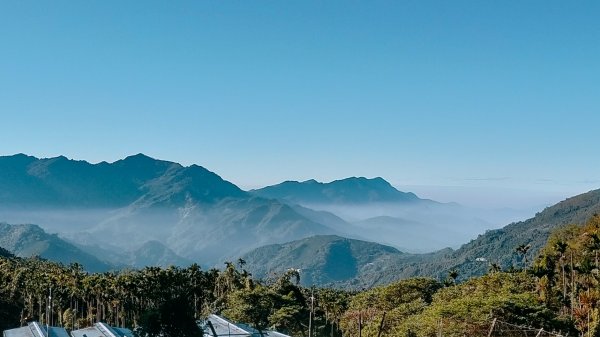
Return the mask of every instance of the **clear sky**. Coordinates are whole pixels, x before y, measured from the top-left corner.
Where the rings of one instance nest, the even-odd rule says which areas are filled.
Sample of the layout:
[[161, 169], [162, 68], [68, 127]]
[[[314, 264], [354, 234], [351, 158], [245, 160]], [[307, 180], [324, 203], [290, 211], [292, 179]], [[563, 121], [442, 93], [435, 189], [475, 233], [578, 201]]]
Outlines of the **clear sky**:
[[351, 176], [383, 177], [398, 186], [434, 186], [545, 191], [565, 196], [600, 187], [600, 1], [104, 1], [0, 1], [0, 154], [25, 153], [43, 157], [59, 155], [96, 162], [112, 161], [137, 152], [186, 164], [198, 163], [243, 187], [256, 187], [289, 179], [300, 180], [312, 178], [325, 181]]

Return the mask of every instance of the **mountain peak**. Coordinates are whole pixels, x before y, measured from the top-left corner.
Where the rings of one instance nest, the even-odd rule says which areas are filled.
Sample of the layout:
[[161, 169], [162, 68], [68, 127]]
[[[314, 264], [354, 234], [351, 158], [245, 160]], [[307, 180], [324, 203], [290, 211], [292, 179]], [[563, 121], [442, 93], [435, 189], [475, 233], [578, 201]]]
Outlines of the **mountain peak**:
[[369, 178], [362, 176], [358, 177], [354, 176], [356, 177], [350, 177], [338, 180], [332, 181], [331, 184], [336, 183], [352, 183], [371, 184], [373, 185], [392, 186], [388, 181], [381, 177]]
[[149, 160], [153, 161], [156, 160], [156, 159], [142, 153], [138, 153], [134, 155], [130, 155], [124, 158], [123, 160], [137, 160], [135, 161], [144, 160]]
[[0, 158], [5, 158], [22, 159], [37, 159], [36, 157], [32, 156], [22, 153], [17, 153], [17, 154], [6, 156], [0, 156]]
[[300, 183], [307, 184], [322, 184], [314, 179], [310, 179], [302, 182]]
[[321, 183], [313, 179], [307, 180], [303, 182], [292, 181], [288, 181], [275, 185], [252, 191], [255, 195], [275, 199], [281, 199], [301, 204], [341, 204], [345, 203], [354, 204], [358, 204], [374, 202], [407, 202], [420, 200], [417, 196], [412, 193], [399, 191], [383, 178], [350, 177], [326, 183]]
[[[40, 159], [20, 154], [12, 156], [0, 157], [0, 204], [21, 205], [25, 207], [53, 207], [57, 206], [71, 208], [82, 207], [123, 207], [131, 204], [149, 192], [148, 187], [152, 187], [152, 191], [171, 196], [167, 199], [185, 200], [188, 194], [199, 200], [219, 200], [229, 196], [238, 197], [247, 195], [234, 185], [222, 179], [217, 175], [198, 165], [186, 167], [174, 162], [155, 159], [142, 153], [139, 153], [111, 163], [92, 164], [86, 161], [69, 159], [64, 156]], [[176, 195], [175, 199], [170, 197]]]

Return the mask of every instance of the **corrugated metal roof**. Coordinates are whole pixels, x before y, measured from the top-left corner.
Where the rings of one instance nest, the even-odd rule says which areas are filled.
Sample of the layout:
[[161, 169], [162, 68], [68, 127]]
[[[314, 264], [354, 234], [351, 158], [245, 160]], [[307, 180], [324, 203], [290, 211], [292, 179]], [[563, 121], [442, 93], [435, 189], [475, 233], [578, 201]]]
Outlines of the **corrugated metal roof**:
[[112, 327], [114, 331], [119, 335], [117, 336], [126, 337], [133, 337], [133, 333], [131, 330], [124, 328]]
[[112, 327], [105, 323], [97, 323], [92, 327], [90, 327], [73, 331], [71, 333], [72, 337], [133, 337], [132, 331], [128, 329]]
[[51, 326], [49, 330], [50, 332], [49, 337], [70, 337], [67, 332], [64, 328], [52, 327]]
[[99, 331], [99, 330], [94, 327], [89, 327], [87, 328], [75, 330], [71, 332], [72, 337], [107, 337]]
[[3, 335], [5, 337], [34, 337], [33, 333], [29, 327], [20, 327], [22, 328], [17, 328], [3, 331]]
[[[46, 326], [42, 325], [38, 322], [30, 322], [27, 326], [14, 329], [6, 330], [2, 333], [4, 337], [70, 337], [64, 328], [55, 327], [51, 327], [47, 331]], [[46, 332], [49, 331], [49, 334]]]
[[[205, 336], [214, 337], [212, 330], [208, 327], [207, 323], [209, 320], [212, 324], [218, 337], [261, 337], [259, 331], [246, 324], [240, 323], [234, 323], [218, 315], [211, 314], [205, 321], [199, 324], [203, 330]], [[275, 331], [266, 330], [263, 333], [262, 337], [292, 337]]]
[[[252, 336], [251, 332], [247, 331], [222, 317], [213, 314], [208, 317], [206, 321], [211, 321], [217, 335], [218, 336], [237, 336], [248, 337]], [[204, 326], [202, 327], [206, 335], [213, 336], [212, 330], [207, 326], [207, 322], [205, 322]]]

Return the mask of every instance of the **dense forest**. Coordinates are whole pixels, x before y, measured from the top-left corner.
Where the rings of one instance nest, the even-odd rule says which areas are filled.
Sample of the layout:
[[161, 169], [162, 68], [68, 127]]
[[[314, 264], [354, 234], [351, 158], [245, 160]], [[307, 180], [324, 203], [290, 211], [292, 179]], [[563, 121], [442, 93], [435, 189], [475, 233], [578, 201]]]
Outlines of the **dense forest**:
[[449, 272], [446, 279], [412, 278], [376, 288], [351, 291], [323, 288], [307, 288], [299, 285], [300, 271], [293, 270], [261, 280], [256, 279], [244, 269], [246, 261], [227, 263], [223, 269], [202, 270], [199, 266], [161, 268], [155, 267], [98, 274], [84, 272], [80, 265], [73, 264], [66, 266], [36, 258], [24, 259], [15, 257], [5, 250], [0, 250], [0, 329], [17, 327], [32, 319], [71, 329], [87, 326], [96, 321], [133, 328], [139, 336], [197, 336], [201, 334], [194, 322], [210, 313], [219, 313], [235, 321], [249, 323], [259, 330], [271, 328], [297, 336], [308, 336], [309, 317], [313, 330], [310, 336], [435, 336], [442, 332], [444, 336], [487, 335], [494, 318], [510, 324], [534, 327], [569, 335], [600, 336], [600, 313], [598, 307], [600, 296], [600, 216], [595, 216], [584, 226], [565, 226], [555, 231], [535, 261], [527, 261], [527, 243], [514, 248], [519, 263], [504, 271], [492, 262], [486, 275], [457, 284], [458, 271]]

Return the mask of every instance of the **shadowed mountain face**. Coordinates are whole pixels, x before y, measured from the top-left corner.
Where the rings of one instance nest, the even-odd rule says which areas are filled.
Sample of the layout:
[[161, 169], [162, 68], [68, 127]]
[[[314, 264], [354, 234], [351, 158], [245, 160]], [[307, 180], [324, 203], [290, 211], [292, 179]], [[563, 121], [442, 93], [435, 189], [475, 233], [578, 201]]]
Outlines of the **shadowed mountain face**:
[[392, 247], [366, 241], [349, 239], [333, 235], [311, 237], [283, 244], [268, 245], [254, 250], [241, 257], [247, 262], [246, 268], [255, 276], [261, 278], [268, 277], [273, 274], [282, 273], [291, 268], [300, 269], [301, 283], [307, 286], [312, 285], [322, 285], [349, 286], [353, 281], [357, 285], [369, 286], [387, 282], [382, 273], [385, 269], [398, 263], [404, 259], [405, 254]]
[[412, 193], [400, 192], [385, 180], [379, 177], [371, 179], [360, 177], [352, 177], [327, 183], [323, 183], [312, 180], [302, 182], [292, 181], [288, 181], [275, 185], [251, 191], [249, 192], [256, 195], [268, 198], [284, 200], [302, 205], [327, 204], [353, 204], [401, 202], [411, 202], [420, 200], [417, 196]]
[[[37, 223], [83, 246], [109, 246], [128, 254], [149, 241], [162, 243], [168, 251], [160, 251], [155, 244], [145, 248], [154, 248], [139, 253], [149, 258], [140, 260], [151, 262], [152, 257], [158, 265], [167, 258], [177, 261], [169, 252], [173, 252], [184, 261], [196, 261], [204, 265], [213, 265], [230, 256], [242, 253], [263, 244], [288, 241], [309, 235], [335, 233], [332, 229], [308, 219], [280, 202], [254, 197], [214, 173], [196, 165], [185, 167], [176, 163], [154, 159], [140, 154], [111, 163], [92, 164], [84, 161], [70, 160], [64, 157], [42, 159], [21, 155], [0, 157], [0, 221], [15, 223]], [[126, 258], [132, 263], [137, 264], [136, 258]]]
[[2, 247], [0, 247], [0, 257], [9, 258], [14, 257], [14, 255], [9, 251]]

